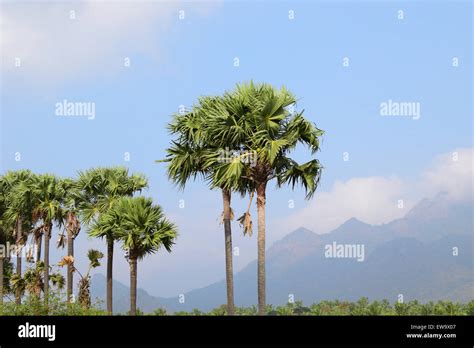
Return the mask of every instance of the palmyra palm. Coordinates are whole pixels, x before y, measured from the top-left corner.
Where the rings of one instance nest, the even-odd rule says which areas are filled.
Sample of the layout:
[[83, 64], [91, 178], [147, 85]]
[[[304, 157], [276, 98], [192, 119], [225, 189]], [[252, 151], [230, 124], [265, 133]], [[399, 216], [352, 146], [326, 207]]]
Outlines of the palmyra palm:
[[112, 230], [105, 232], [93, 227], [100, 219], [101, 215], [110, 210], [118, 199], [125, 196], [131, 196], [135, 193], [140, 191], [147, 186], [147, 181], [144, 176], [137, 174], [130, 175], [127, 168], [121, 167], [112, 167], [108, 168], [94, 168], [83, 172], [79, 172], [78, 185], [81, 191], [80, 206], [81, 215], [83, 220], [90, 228], [89, 235], [95, 237], [106, 239], [107, 247], [107, 310], [109, 314], [113, 314], [113, 282], [113, 263], [114, 235]]
[[122, 197], [116, 201], [112, 208], [102, 215], [94, 226], [91, 233], [95, 235], [108, 235], [113, 234], [114, 238], [122, 242], [122, 246], [125, 251], [130, 267], [130, 315], [136, 315], [137, 311], [137, 262], [149, 254], [156, 253], [162, 246], [169, 252], [171, 252], [171, 248], [177, 235], [177, 230], [175, 226], [164, 217], [161, 207], [153, 204], [152, 199], [141, 197]]
[[[79, 218], [79, 207], [81, 203], [81, 191], [79, 185], [75, 180], [68, 178], [61, 180], [62, 192], [62, 206], [63, 206], [61, 218], [66, 231], [66, 237], [63, 233], [58, 240], [58, 247], [64, 247], [64, 239], [67, 238], [67, 256], [74, 259], [74, 241], [78, 235], [81, 229], [81, 226]], [[66, 294], [69, 303], [73, 300], [74, 269], [73, 264], [67, 264], [67, 290]]]
[[218, 186], [212, 182], [214, 172], [219, 161], [226, 161], [233, 149], [238, 147], [241, 140], [239, 127], [231, 123], [217, 126], [221, 128], [213, 130], [214, 133], [225, 132], [221, 137], [211, 137], [208, 126], [217, 124], [210, 121], [221, 114], [232, 116], [239, 110], [232, 109], [239, 104], [224, 103], [222, 97], [201, 97], [198, 102], [189, 113], [175, 114], [169, 126], [170, 133], [176, 137], [167, 151], [166, 159], [158, 162], [167, 162], [168, 177], [182, 189], [190, 179], [194, 179], [199, 176], [208, 181], [211, 187], [220, 189], [222, 193], [223, 205], [222, 221], [224, 225], [226, 274], [227, 314], [232, 316], [235, 312], [234, 297], [233, 274], [231, 220], [234, 216], [231, 207], [231, 191], [238, 191], [242, 194], [246, 192], [246, 180], [242, 179], [238, 181], [238, 185], [225, 185], [221, 182]]
[[[32, 213], [31, 215], [33, 195], [31, 187], [34, 181], [34, 175], [28, 170], [20, 170], [18, 171], [9, 171], [3, 176], [1, 181], [5, 211], [2, 217], [2, 224], [5, 232], [11, 232], [15, 243], [17, 253], [16, 258], [16, 275], [21, 278], [22, 270], [22, 266], [21, 249], [25, 242], [29, 231], [32, 225]], [[21, 304], [21, 292], [16, 290], [15, 297], [15, 304]]]
[[33, 182], [33, 206], [32, 213], [34, 223], [40, 222], [43, 226], [44, 244], [44, 280], [44, 297], [45, 305], [48, 305], [49, 295], [49, 283], [50, 261], [50, 241], [54, 222], [60, 226], [63, 222], [62, 217], [63, 213], [62, 208], [63, 187], [61, 185], [61, 180], [55, 176], [50, 174], [43, 174], [36, 177], [38, 178]]
[[[257, 195], [258, 229], [258, 272], [257, 276], [258, 288], [258, 310], [260, 315], [265, 314], [266, 299], [265, 272], [265, 219], [266, 189], [269, 182], [274, 179], [279, 187], [285, 184], [297, 185], [301, 184], [306, 192], [306, 198], [311, 198], [315, 191], [319, 182], [321, 171], [321, 167], [317, 159], [313, 159], [303, 164], [299, 164], [289, 156], [299, 142], [307, 146], [313, 156], [319, 148], [319, 138], [324, 132], [303, 117], [303, 111], [295, 114], [288, 109], [296, 105], [296, 98], [285, 88], [276, 91], [271, 85], [250, 83], [242, 85], [238, 85], [235, 92], [226, 94], [226, 103], [241, 105], [233, 108], [241, 111], [231, 115], [223, 113], [211, 119], [209, 127], [211, 138], [225, 141], [226, 135], [223, 125], [232, 125], [239, 129], [240, 153], [235, 155], [232, 161], [219, 162], [213, 161], [218, 168], [213, 173], [212, 181], [214, 185], [231, 189], [241, 186], [242, 177], [250, 181]], [[252, 155], [252, 162], [247, 160]]]

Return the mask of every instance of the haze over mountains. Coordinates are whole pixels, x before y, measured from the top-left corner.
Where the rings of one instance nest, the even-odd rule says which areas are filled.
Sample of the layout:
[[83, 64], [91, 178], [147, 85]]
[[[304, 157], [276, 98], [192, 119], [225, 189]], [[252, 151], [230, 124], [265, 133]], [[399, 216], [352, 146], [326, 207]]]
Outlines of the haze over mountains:
[[[372, 300], [385, 298], [393, 302], [402, 294], [405, 301], [416, 299], [423, 302], [442, 299], [465, 302], [474, 299], [473, 231], [473, 201], [453, 202], [446, 193], [440, 193], [434, 198], [422, 200], [402, 218], [383, 225], [369, 225], [353, 217], [330, 233], [319, 235], [303, 227], [299, 228], [273, 244], [267, 251], [267, 302], [277, 306], [286, 303], [291, 296], [308, 304], [316, 301], [337, 299], [342, 300], [356, 300], [364, 296]], [[184, 303], [180, 303], [178, 298], [160, 298], [152, 296], [140, 288], [138, 295], [138, 307], [146, 313], [160, 307], [173, 311], [198, 309], [209, 310], [225, 303], [225, 282], [223, 280], [203, 288], [193, 290], [184, 294]], [[241, 271], [235, 274], [235, 301], [237, 306], [250, 306], [256, 304], [256, 261], [253, 261]], [[116, 312], [127, 312], [129, 300], [128, 286], [114, 281], [114, 304]], [[96, 273], [92, 281], [92, 296], [103, 300], [105, 296], [105, 277]], [[328, 247], [349, 245], [342, 257], [328, 257]], [[359, 246], [359, 251], [363, 250], [362, 259], [350, 254], [351, 246]]]

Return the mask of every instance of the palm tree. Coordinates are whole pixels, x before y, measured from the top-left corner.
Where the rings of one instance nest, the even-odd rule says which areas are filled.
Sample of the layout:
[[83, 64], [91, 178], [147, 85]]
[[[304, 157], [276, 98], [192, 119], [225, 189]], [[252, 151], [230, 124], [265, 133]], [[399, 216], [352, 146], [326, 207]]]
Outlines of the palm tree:
[[49, 290], [50, 254], [50, 241], [54, 222], [61, 226], [62, 222], [62, 217], [63, 213], [62, 208], [63, 187], [61, 185], [61, 180], [51, 174], [44, 174], [38, 176], [33, 188], [34, 202], [32, 213], [34, 222], [41, 222], [43, 226], [44, 236], [44, 274], [43, 278], [44, 286], [44, 301], [46, 306], [48, 304]]
[[100, 261], [104, 256], [102, 252], [93, 249], [89, 249], [87, 256], [89, 260], [89, 266], [87, 271], [83, 276], [80, 272], [74, 265], [74, 257], [69, 255], [64, 257], [58, 264], [61, 268], [65, 265], [74, 272], [78, 273], [80, 277], [79, 286], [79, 292], [78, 297], [79, 303], [82, 307], [86, 309], [90, 308], [91, 303], [90, 288], [90, 282], [91, 278], [89, 274], [92, 269], [100, 266]]
[[[219, 161], [227, 159], [228, 149], [238, 145], [240, 141], [240, 128], [231, 122], [227, 123], [220, 128], [224, 133], [217, 137], [210, 137], [208, 133], [208, 126], [213, 118], [221, 114], [234, 115], [237, 110], [232, 107], [239, 104], [224, 103], [221, 97], [201, 97], [191, 112], [180, 114], [175, 114], [173, 119], [169, 126], [170, 133], [176, 137], [168, 149], [166, 159], [158, 162], [167, 162], [168, 177], [183, 190], [188, 180], [201, 176], [210, 182], [211, 187], [219, 188], [222, 192], [223, 206], [222, 220], [224, 227], [227, 305], [227, 314], [232, 316], [235, 312], [233, 274], [232, 245], [231, 222], [233, 215], [231, 207], [231, 189], [222, 184], [214, 185], [212, 181], [215, 164]], [[245, 184], [241, 180], [237, 189], [241, 193], [245, 193]]]
[[6, 194], [3, 176], [0, 176], [0, 246], [4, 246], [4, 250], [0, 250], [0, 308], [3, 304], [4, 290], [4, 263], [7, 256], [3, 253], [6, 252], [6, 245], [9, 238], [9, 234], [7, 230], [5, 222], [3, 218], [6, 210], [5, 199]]
[[[72, 179], [66, 178], [61, 181], [62, 191], [63, 195], [62, 199], [63, 213], [62, 219], [67, 233], [67, 256], [74, 258], [74, 241], [80, 231], [81, 227], [80, 222], [78, 217], [81, 194], [78, 183]], [[72, 264], [67, 264], [67, 299], [68, 303], [71, 303], [73, 295], [73, 280], [74, 268]], [[61, 235], [58, 242], [58, 246], [64, 247], [64, 235]]]
[[177, 230], [175, 226], [164, 217], [161, 207], [157, 205], [153, 205], [152, 199], [141, 197], [123, 197], [117, 201], [111, 209], [101, 216], [91, 232], [95, 234], [106, 234], [113, 231], [115, 235], [123, 244], [123, 248], [126, 252], [127, 258], [130, 265], [130, 315], [136, 315], [137, 311], [136, 305], [137, 299], [137, 262], [149, 254], [156, 253], [162, 246], [169, 252], [171, 252], [171, 248], [177, 235]]
[[[313, 159], [303, 164], [299, 164], [289, 156], [298, 143], [308, 146], [313, 155], [319, 148], [319, 138], [324, 132], [303, 117], [303, 111], [296, 113], [290, 112], [289, 108], [296, 105], [296, 99], [289, 91], [284, 88], [277, 90], [268, 84], [256, 84], [252, 83], [239, 85], [234, 93], [226, 95], [226, 99], [231, 103], [241, 104], [239, 116], [224, 114], [212, 119], [209, 128], [211, 132], [211, 137], [218, 138], [223, 134], [222, 125], [232, 122], [238, 125], [241, 132], [241, 152], [230, 162], [220, 163], [218, 169], [214, 173], [213, 183], [232, 189], [239, 186], [239, 181], [244, 178], [252, 182], [257, 196], [258, 230], [258, 307], [260, 316], [265, 314], [266, 299], [265, 280], [265, 221], [266, 189], [269, 182], [275, 178], [279, 187], [287, 183], [293, 186], [300, 184], [305, 188], [307, 200], [312, 197], [318, 185], [321, 172], [321, 167], [317, 159]], [[248, 163], [248, 157], [252, 155], [252, 162]]]
[[105, 233], [100, 232], [93, 225], [99, 221], [101, 215], [105, 213], [112, 208], [116, 200], [125, 196], [131, 196], [135, 193], [140, 191], [147, 186], [147, 181], [145, 177], [139, 174], [130, 175], [128, 169], [123, 167], [112, 167], [110, 168], [94, 168], [83, 172], [79, 172], [78, 185], [81, 191], [80, 203], [79, 207], [83, 221], [92, 228], [88, 235], [98, 238], [105, 238], [107, 245], [107, 310], [109, 314], [113, 314], [113, 308], [112, 304], [113, 298], [112, 292], [113, 258], [114, 243], [115, 237], [112, 229]]
[[[21, 278], [22, 267], [21, 249], [25, 242], [29, 228], [30, 230], [32, 224], [31, 207], [33, 194], [31, 189], [35, 176], [28, 170], [21, 170], [17, 171], [10, 171], [5, 174], [2, 179], [2, 191], [4, 194], [4, 202], [6, 209], [3, 218], [4, 229], [13, 231], [13, 237], [15, 241], [17, 255], [16, 256], [16, 275]], [[21, 292], [16, 290], [15, 299], [15, 304], [21, 304]]]

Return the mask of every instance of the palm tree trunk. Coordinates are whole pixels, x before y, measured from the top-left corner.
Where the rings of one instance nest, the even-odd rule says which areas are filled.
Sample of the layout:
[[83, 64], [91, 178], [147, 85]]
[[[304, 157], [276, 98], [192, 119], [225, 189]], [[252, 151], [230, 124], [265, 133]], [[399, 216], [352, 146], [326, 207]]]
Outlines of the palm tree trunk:
[[[70, 304], [72, 300], [73, 290], [73, 266], [70, 264], [68, 264], [67, 269], [67, 300], [68, 304]], [[74, 257], [74, 241], [72, 231], [68, 228], [67, 234], [67, 238], [68, 256]]]
[[259, 183], [257, 186], [257, 203], [258, 225], [258, 261], [257, 259], [258, 267], [258, 315], [266, 315], [266, 300], [265, 277], [265, 218], [266, 188], [266, 183]]
[[[22, 219], [18, 217], [16, 227], [16, 246], [17, 250], [16, 251], [17, 255], [16, 264], [16, 274], [21, 277], [22, 269], [21, 253], [20, 246], [21, 248], [22, 232]], [[16, 290], [15, 298], [15, 302], [18, 306], [19, 305], [21, 304], [21, 293], [20, 288]]]
[[226, 273], [227, 300], [227, 315], [234, 315], [235, 310], [234, 307], [234, 297], [233, 274], [233, 263], [232, 246], [231, 223], [231, 209], [230, 205], [231, 201], [231, 191], [224, 189], [222, 190], [223, 200], [223, 205], [225, 241], [225, 251]]
[[42, 240], [42, 234], [40, 234], [36, 242], [36, 262], [39, 262], [41, 260], [41, 256]]
[[3, 304], [3, 299], [4, 293], [3, 295], [4, 277], [4, 256], [0, 257], [0, 308]]
[[113, 311], [113, 307], [112, 303], [113, 299], [113, 258], [114, 242], [112, 238], [107, 238], [107, 275], [106, 273], [107, 279], [107, 310], [109, 315], [112, 315]]
[[49, 295], [49, 261], [50, 241], [52, 229], [52, 224], [50, 223], [46, 226], [45, 230], [44, 253], [44, 275], [43, 279], [44, 283], [44, 302], [46, 306], [48, 305]]
[[135, 258], [131, 258], [129, 259], [130, 267], [130, 315], [132, 316], [136, 316], [137, 293], [137, 259]]

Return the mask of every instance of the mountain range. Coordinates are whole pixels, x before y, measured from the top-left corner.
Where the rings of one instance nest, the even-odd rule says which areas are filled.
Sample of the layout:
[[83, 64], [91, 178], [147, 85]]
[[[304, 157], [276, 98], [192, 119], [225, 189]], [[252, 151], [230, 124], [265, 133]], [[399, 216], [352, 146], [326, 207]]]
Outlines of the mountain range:
[[[452, 202], [447, 194], [441, 193], [433, 198], [422, 200], [402, 218], [383, 225], [370, 225], [353, 217], [328, 234], [317, 234], [303, 227], [292, 232], [273, 244], [267, 251], [267, 303], [282, 305], [292, 298], [308, 304], [323, 300], [355, 300], [367, 296], [370, 300], [386, 299], [394, 303], [402, 294], [404, 301], [416, 299], [422, 302], [441, 299], [465, 302], [474, 299], [473, 228], [474, 201]], [[166, 298], [154, 297], [142, 289], [138, 289], [138, 307], [145, 312], [150, 312], [157, 308], [165, 308], [170, 312], [197, 308], [207, 311], [226, 302], [225, 280], [210, 285], [184, 294], [184, 303], [177, 298]], [[256, 275], [257, 269], [255, 260], [234, 275], [236, 306], [251, 306], [257, 303]], [[114, 280], [114, 310], [120, 313], [128, 311], [129, 297], [129, 287]], [[96, 273], [92, 280], [91, 294], [93, 298], [105, 300], [105, 276]]]

